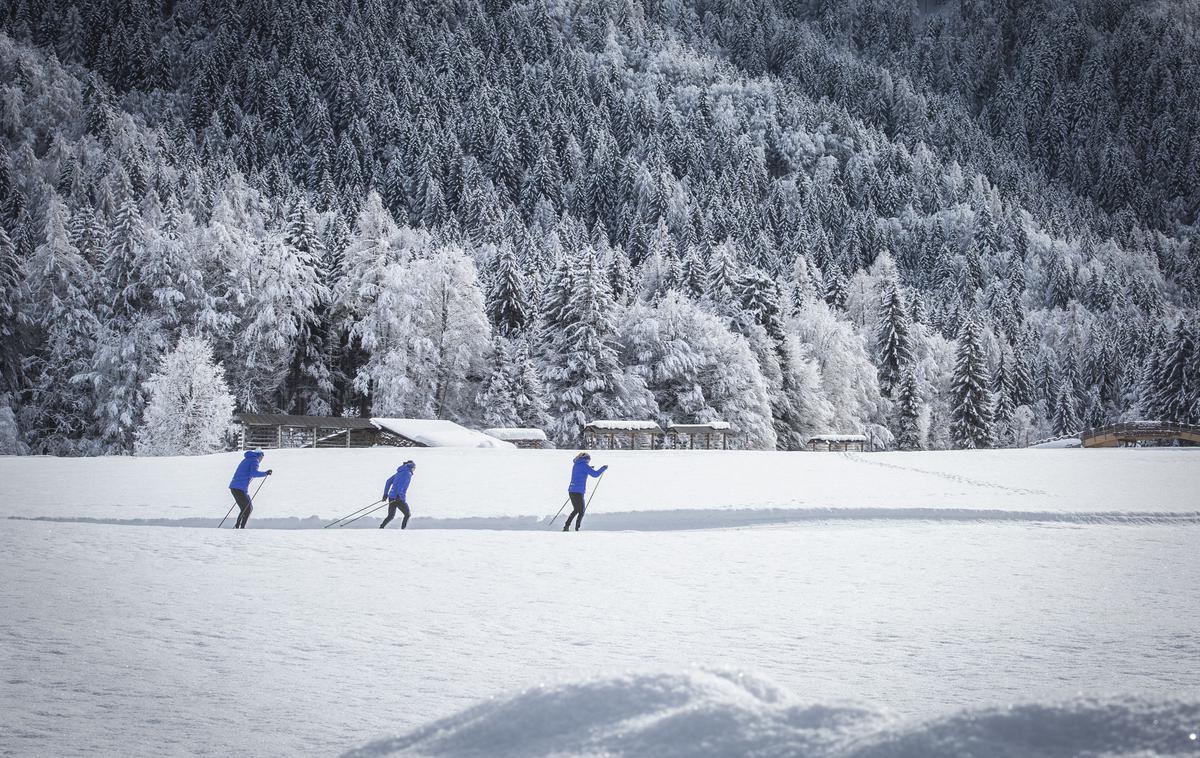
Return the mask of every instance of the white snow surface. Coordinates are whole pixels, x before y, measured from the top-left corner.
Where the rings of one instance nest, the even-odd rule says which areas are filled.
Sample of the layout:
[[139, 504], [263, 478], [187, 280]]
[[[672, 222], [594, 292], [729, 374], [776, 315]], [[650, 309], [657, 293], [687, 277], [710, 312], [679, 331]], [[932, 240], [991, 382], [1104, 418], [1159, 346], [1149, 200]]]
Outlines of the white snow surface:
[[[949, 757], [1200, 756], [1200, 669], [1200, 552], [1200, 450], [1036, 450], [867, 454], [688, 451], [596, 451], [592, 463], [609, 465], [579, 533], [564, 534], [542, 521], [563, 503], [574, 450], [379, 449], [364, 450], [270, 450], [249, 530], [212, 529], [232, 503], [226, 486], [240, 453], [182, 458], [0, 458], [0, 518], [0, 601], [0, 755], [187, 755], [678, 756]], [[419, 462], [408, 497], [415, 514], [408, 530], [263, 528], [319, 525], [378, 499], [385, 480], [407, 456]], [[354, 524], [374, 528], [378, 513]]]
[[371, 422], [379, 428], [390, 431], [430, 447], [471, 448], [513, 448], [511, 444], [497, 439], [484, 433], [464, 427], [449, 420], [393, 418], [372, 418]]
[[834, 758], [960, 758], [964, 756], [1017, 756], [1035, 758], [1089, 755], [1118, 756], [1193, 756], [1198, 753], [1191, 728], [1200, 718], [1200, 704], [1130, 698], [1009, 706], [965, 711], [924, 722], [900, 724], [882, 714], [860, 706], [813, 704], [763, 680], [740, 672], [694, 671], [681, 674], [633, 674], [559, 686], [534, 688], [508, 698], [495, 699], [397, 738], [379, 740], [346, 754], [350, 758], [408, 755], [434, 757], [613, 756], [653, 756], [657, 758], [725, 758], [729, 756]]
[[1082, 442], [1079, 438], [1071, 437], [1055, 439], [1030, 445], [1031, 448], [1040, 449], [1055, 449], [1078, 448], [1082, 447]]
[[[1200, 525], [1094, 525], [908, 522], [831, 522], [769, 528], [657, 532], [425, 530], [225, 530], [7, 521], [0, 535], [0, 755], [334, 755], [359, 747], [365, 755], [393, 752], [437, 756], [666, 756], [677, 755], [950, 756], [1198, 755], [1181, 734], [1197, 730], [1200, 568], [1195, 548]], [[696, 666], [745, 672], [749, 678], [724, 682]]]
[[[602, 481], [589, 484], [595, 495], [587, 516], [594, 528], [684, 528], [785, 522], [818, 518], [913, 518], [1076, 517], [1088, 519], [1097, 514], [1200, 513], [1200, 448], [960, 451], [912, 453], [798, 453], [726, 451], [593, 451], [592, 466], [610, 465]], [[407, 457], [419, 464], [408, 493], [415, 527], [450, 524], [446, 520], [476, 519], [478, 527], [517, 527], [514, 519], [545, 518], [565, 501], [574, 450], [509, 450], [374, 448], [267, 450], [262, 466], [274, 471], [256, 498], [252, 525], [266, 526], [273, 519], [317, 517], [331, 520], [380, 498], [384, 482]], [[227, 486], [242, 453], [189, 457], [137, 458], [0, 457], [0, 516], [123, 519], [219, 519], [232, 503]]]

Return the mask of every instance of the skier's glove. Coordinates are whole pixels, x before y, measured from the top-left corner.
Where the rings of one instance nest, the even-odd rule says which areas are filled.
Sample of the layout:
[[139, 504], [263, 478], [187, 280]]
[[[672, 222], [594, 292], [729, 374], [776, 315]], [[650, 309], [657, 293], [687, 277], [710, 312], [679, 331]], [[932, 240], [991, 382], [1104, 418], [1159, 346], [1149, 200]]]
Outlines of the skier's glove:
[[269, 476], [273, 474], [273, 470], [269, 470], [265, 473]]

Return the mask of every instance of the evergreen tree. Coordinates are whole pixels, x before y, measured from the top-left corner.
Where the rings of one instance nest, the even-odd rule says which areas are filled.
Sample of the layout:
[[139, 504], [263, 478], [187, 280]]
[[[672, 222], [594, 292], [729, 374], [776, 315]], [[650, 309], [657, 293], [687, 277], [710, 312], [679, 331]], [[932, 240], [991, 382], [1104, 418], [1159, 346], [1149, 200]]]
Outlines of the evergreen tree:
[[921, 399], [915, 373], [911, 364], [905, 364], [902, 368], [897, 392], [898, 432], [896, 436], [897, 446], [902, 450], [917, 450], [923, 448], [920, 424], [921, 414]]
[[519, 348], [516, 362], [517, 370], [514, 399], [517, 416], [521, 426], [546, 430], [551, 425], [544, 383], [527, 344], [522, 344]]
[[518, 383], [520, 378], [508, 341], [502, 336], [497, 336], [493, 342], [492, 363], [490, 371], [481, 388], [478, 399], [483, 421], [491, 427], [518, 427], [521, 423], [516, 400], [519, 389]]
[[904, 299], [895, 280], [889, 280], [884, 286], [876, 332], [876, 342], [879, 359], [880, 390], [889, 398], [900, 379], [904, 367], [912, 361], [912, 353], [910, 333], [911, 325]]
[[548, 388], [548, 399], [552, 416], [551, 435], [561, 446], [577, 445], [586, 422], [595, 419], [620, 418], [645, 408], [646, 400], [641, 381], [625, 376], [617, 355], [613, 304], [607, 280], [593, 252], [588, 248], [561, 310], [555, 320], [559, 326], [551, 336], [545, 360], [544, 374]]
[[527, 284], [511, 247], [508, 243], [502, 243], [493, 260], [493, 268], [488, 300], [488, 315], [500, 335], [508, 337], [522, 333], [531, 320], [531, 307], [527, 299]]
[[6, 394], [19, 389], [21, 382], [19, 367], [22, 350], [20, 342], [20, 329], [17, 316], [19, 303], [19, 288], [21, 284], [21, 266], [16, 254], [16, 247], [2, 225], [0, 225], [0, 365], [0, 389]]
[[314, 227], [307, 202], [301, 198], [292, 203], [282, 238], [285, 254], [278, 272], [279, 284], [291, 299], [291, 312], [288, 316], [294, 323], [289, 349], [291, 355], [289, 371], [285, 382], [280, 388], [279, 406], [288, 412], [315, 415], [331, 415], [334, 387], [331, 366], [331, 341], [329, 273], [324, 267], [326, 252], [323, 242]]
[[227, 386], [222, 368], [215, 362], [211, 346], [202, 337], [182, 336], [173, 351], [164, 355], [157, 370], [145, 383], [148, 400], [141, 425], [136, 432], [136, 449], [139, 455], [199, 455], [220, 451], [231, 426], [234, 403]]
[[956, 447], [968, 449], [990, 447], [993, 441], [992, 394], [988, 391], [989, 380], [979, 324], [972, 318], [966, 321], [959, 333], [952, 387], [951, 436]]
[[1057, 435], [1070, 435], [1079, 432], [1081, 424], [1076, 408], [1076, 402], [1073, 389], [1068, 381], [1064, 381], [1060, 386], [1054, 400], [1054, 413], [1053, 418], [1054, 430]]
[[1167, 341], [1157, 355], [1147, 377], [1149, 402], [1143, 408], [1151, 419], [1193, 424], [1200, 424], [1200, 327], [1196, 323], [1181, 319], [1176, 325]]

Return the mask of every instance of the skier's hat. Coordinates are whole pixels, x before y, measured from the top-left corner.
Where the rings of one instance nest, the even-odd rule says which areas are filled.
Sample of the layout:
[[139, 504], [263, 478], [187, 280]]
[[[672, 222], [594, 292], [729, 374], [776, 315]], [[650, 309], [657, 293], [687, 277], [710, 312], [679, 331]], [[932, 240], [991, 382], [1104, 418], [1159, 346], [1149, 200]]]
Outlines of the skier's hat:
[[415, 469], [415, 463], [414, 461], [410, 459], [411, 460], [407, 460], [401, 465], [404, 466], [410, 466]]
[[581, 451], [575, 458], [575, 460], [586, 459], [590, 459], [590, 454], [585, 451]]

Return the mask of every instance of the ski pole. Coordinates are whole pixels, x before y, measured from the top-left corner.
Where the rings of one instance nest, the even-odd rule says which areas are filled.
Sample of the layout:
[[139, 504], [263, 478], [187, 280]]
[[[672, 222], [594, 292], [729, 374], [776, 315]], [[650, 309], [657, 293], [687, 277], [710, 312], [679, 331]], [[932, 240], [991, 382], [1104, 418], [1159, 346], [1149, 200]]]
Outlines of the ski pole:
[[594, 487], [585, 504], [584, 510], [585, 514], [587, 509], [590, 505], [591, 500], [598, 490], [603, 478], [604, 474], [602, 473], [598, 479], [595, 487]]
[[348, 514], [325, 525], [323, 528], [328, 528], [336, 524], [352, 517], [364, 511], [374, 505], [381, 502], [380, 500], [375, 500], [367, 505]]
[[565, 508], [570, 499], [568, 495], [568, 498], [560, 508], [559, 510], [551, 520], [548, 525], [552, 527], [555, 521]]
[[343, 523], [339, 524], [339, 528], [344, 527], [362, 518], [371, 514], [388, 504], [387, 502], [383, 502], [377, 507]]
[[232, 511], [237, 505], [236, 501], [233, 506], [231, 506], [229, 510], [225, 516], [218, 525], [218, 529], [222, 527], [225, 521], [232, 512]]

